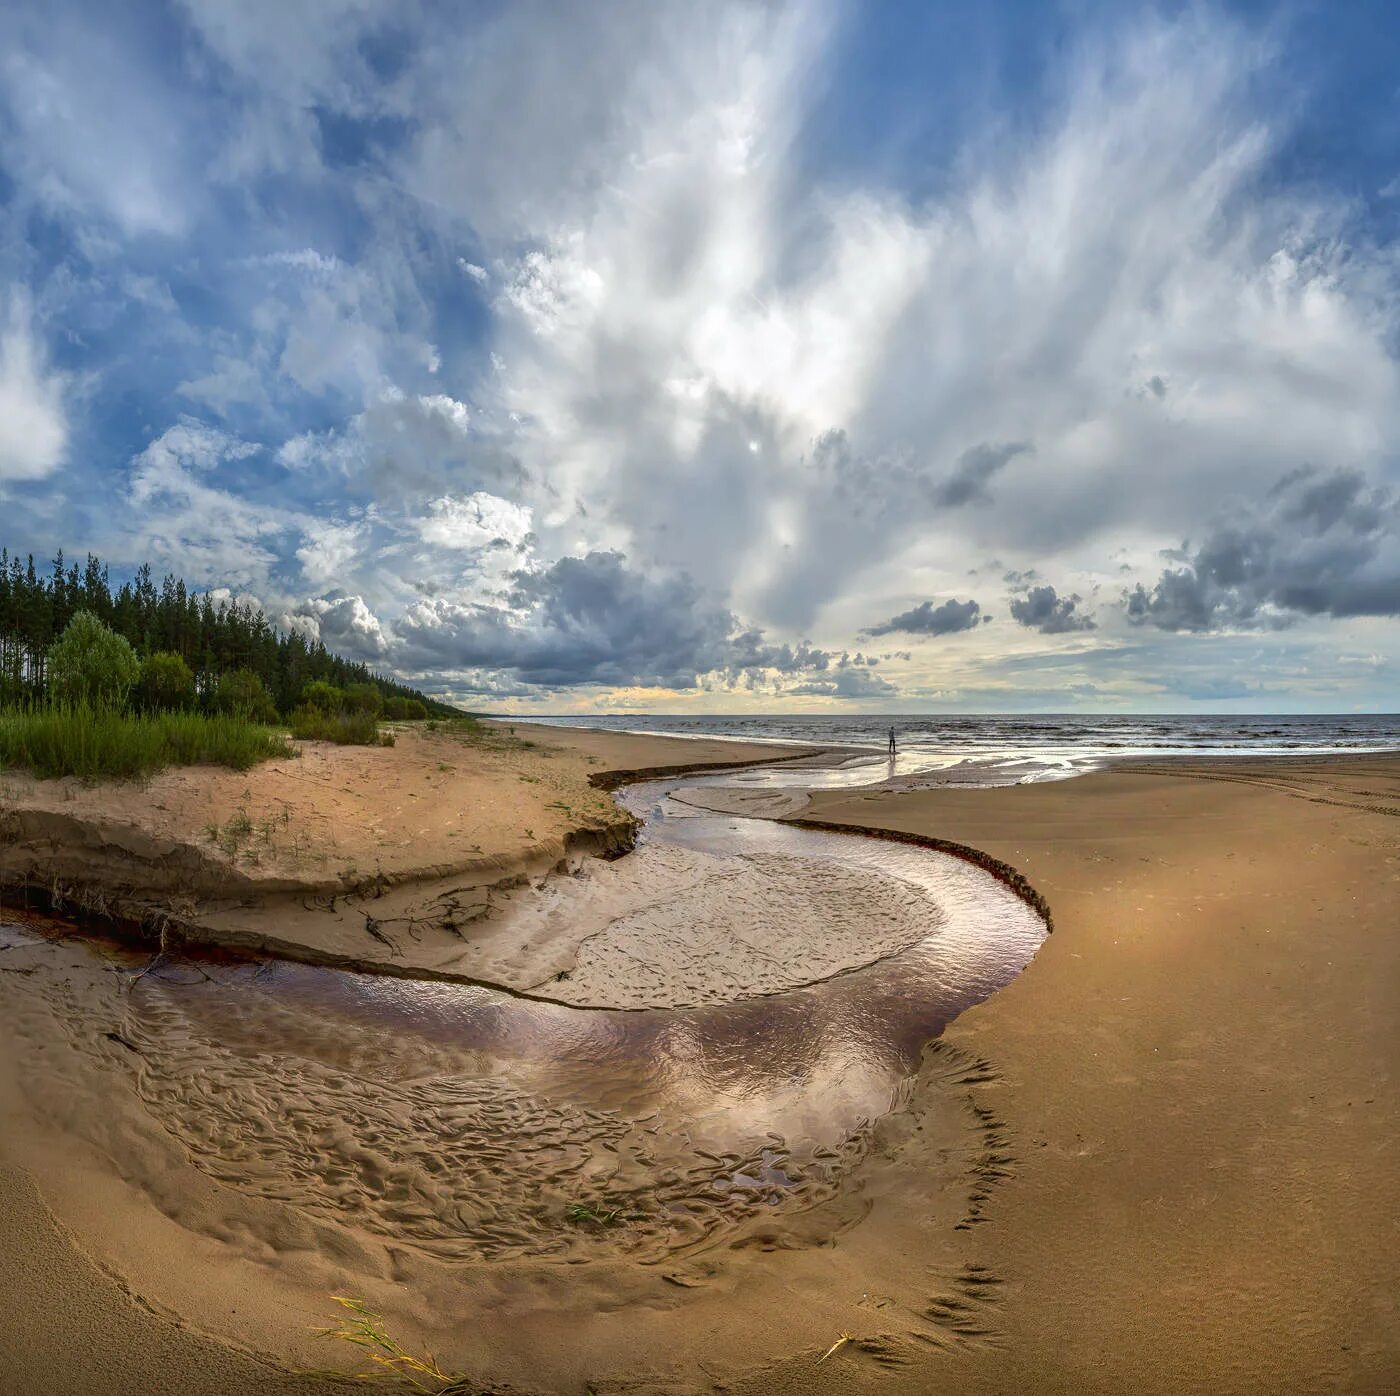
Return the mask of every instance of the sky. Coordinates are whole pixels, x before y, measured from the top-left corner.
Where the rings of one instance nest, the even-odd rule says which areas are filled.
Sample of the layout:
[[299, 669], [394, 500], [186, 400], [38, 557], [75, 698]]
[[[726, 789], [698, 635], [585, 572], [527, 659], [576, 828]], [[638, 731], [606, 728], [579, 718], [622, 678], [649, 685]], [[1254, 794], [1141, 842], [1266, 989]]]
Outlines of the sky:
[[0, 10], [0, 538], [17, 553], [98, 553], [119, 577], [146, 560], [220, 596], [255, 600], [275, 622], [472, 709], [528, 712], [1395, 710], [1400, 643], [1400, 17], [1391, 4], [797, 3], [421, 3], [417, 0], [192, 0], [121, 5], [18, 1]]

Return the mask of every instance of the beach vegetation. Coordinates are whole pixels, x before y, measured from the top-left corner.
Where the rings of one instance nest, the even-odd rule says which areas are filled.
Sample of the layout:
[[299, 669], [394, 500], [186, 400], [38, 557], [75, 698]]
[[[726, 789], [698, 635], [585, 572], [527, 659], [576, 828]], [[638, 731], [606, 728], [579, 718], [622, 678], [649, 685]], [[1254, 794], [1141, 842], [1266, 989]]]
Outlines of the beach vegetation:
[[393, 745], [391, 734], [381, 734], [377, 718], [371, 713], [350, 711], [342, 709], [329, 713], [304, 705], [293, 712], [288, 720], [292, 736], [300, 740], [326, 741], [341, 745]]
[[48, 574], [0, 549], [0, 764], [25, 768], [43, 777], [77, 776], [90, 780], [144, 776], [171, 764], [216, 764], [245, 769], [256, 762], [293, 751], [279, 726], [288, 719], [296, 736], [347, 744], [392, 744], [392, 736], [380, 733], [377, 720], [389, 700], [403, 717], [455, 716], [456, 710], [332, 653], [299, 631], [279, 633], [254, 606], [194, 592], [169, 575], [157, 586], [147, 565], [114, 590], [105, 567], [91, 555], [81, 570], [57, 555]]
[[575, 1202], [566, 1207], [566, 1217], [573, 1222], [583, 1224], [591, 1224], [599, 1226], [615, 1226], [621, 1218], [618, 1209], [600, 1209], [585, 1203]]
[[196, 695], [194, 674], [181, 656], [168, 651], [156, 651], [146, 656], [141, 662], [141, 670], [136, 692], [137, 706], [147, 712], [184, 711], [194, 706]]
[[313, 680], [305, 685], [302, 690], [299, 706], [309, 708], [315, 711], [328, 714], [339, 711], [343, 704], [343, 690], [339, 687], [323, 680]]
[[277, 708], [261, 679], [250, 670], [239, 668], [220, 675], [214, 692], [213, 705], [216, 711], [259, 723], [275, 723], [278, 719]]
[[385, 699], [383, 714], [386, 719], [398, 721], [423, 721], [429, 719], [429, 711], [426, 704], [421, 699], [392, 696]]
[[[326, 741], [342, 745], [394, 745], [393, 735], [380, 731], [378, 719], [385, 707], [385, 698], [372, 684], [360, 682], [341, 687], [315, 680], [303, 689], [301, 704], [290, 714], [289, 725], [293, 736], [299, 739]], [[401, 695], [391, 695], [389, 701], [397, 703], [409, 701]]]
[[348, 713], [362, 713], [377, 717], [383, 712], [384, 698], [372, 683], [355, 683], [347, 686], [343, 691], [341, 707]]
[[42, 779], [73, 777], [88, 780], [141, 778], [172, 765], [215, 765], [245, 770], [264, 760], [295, 754], [282, 731], [234, 715], [191, 712], [127, 713], [112, 708], [79, 705], [12, 708], [0, 711], [0, 765], [25, 769]]
[[233, 861], [240, 856], [249, 864], [258, 864], [263, 853], [291, 853], [294, 857], [300, 854], [300, 835], [295, 839], [290, 849], [275, 843], [276, 836], [286, 831], [290, 823], [290, 811], [285, 804], [277, 813], [264, 816], [254, 821], [247, 804], [252, 791], [244, 791], [244, 803], [222, 824], [212, 822], [204, 826], [204, 837]]
[[580, 1202], [575, 1202], [568, 1205], [565, 1210], [565, 1215], [568, 1220], [576, 1224], [607, 1228], [617, 1226], [625, 1222], [645, 1220], [643, 1213], [625, 1213], [619, 1208], [612, 1208]]
[[447, 1371], [429, 1352], [419, 1356], [410, 1352], [389, 1333], [380, 1314], [369, 1308], [365, 1301], [336, 1294], [334, 1301], [349, 1313], [335, 1325], [315, 1330], [317, 1336], [351, 1344], [364, 1352], [368, 1365], [349, 1375], [355, 1380], [382, 1384], [386, 1382], [439, 1396], [470, 1396], [480, 1390], [465, 1374]]
[[131, 644], [108, 627], [93, 613], [82, 609], [74, 615], [47, 653], [47, 684], [49, 700], [58, 705], [99, 709], [119, 709], [124, 705], [131, 690], [141, 676], [140, 662]]
[[[86, 613], [126, 643], [138, 661], [157, 653], [178, 655], [194, 676], [196, 708], [211, 711], [222, 674], [246, 669], [258, 677], [279, 714], [288, 714], [304, 700], [307, 687], [318, 681], [342, 690], [365, 683], [382, 696], [415, 699], [431, 712], [447, 717], [457, 711], [366, 667], [331, 653], [320, 640], [300, 629], [278, 630], [255, 605], [196, 590], [172, 575], [158, 582], [145, 564], [116, 586], [103, 563], [89, 554], [83, 566], [67, 563], [61, 550], [47, 568], [37, 565], [32, 554], [23, 559], [0, 549], [0, 705], [30, 705], [50, 700], [50, 652], [79, 613]], [[130, 674], [122, 703], [141, 676]], [[68, 699], [96, 700], [93, 692], [66, 695]]]

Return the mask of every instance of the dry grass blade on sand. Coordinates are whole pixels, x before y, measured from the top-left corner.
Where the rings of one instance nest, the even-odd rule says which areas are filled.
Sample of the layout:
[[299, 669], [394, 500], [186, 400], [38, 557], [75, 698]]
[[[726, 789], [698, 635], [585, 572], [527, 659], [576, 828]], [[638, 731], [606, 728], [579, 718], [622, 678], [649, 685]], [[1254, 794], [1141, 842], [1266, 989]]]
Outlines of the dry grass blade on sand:
[[348, 1296], [334, 1295], [334, 1300], [352, 1315], [336, 1325], [316, 1330], [318, 1336], [344, 1341], [367, 1351], [370, 1367], [348, 1375], [358, 1381], [391, 1384], [440, 1396], [478, 1396], [481, 1390], [464, 1374], [444, 1371], [430, 1352], [419, 1357], [410, 1353], [388, 1333], [381, 1316], [362, 1301]]

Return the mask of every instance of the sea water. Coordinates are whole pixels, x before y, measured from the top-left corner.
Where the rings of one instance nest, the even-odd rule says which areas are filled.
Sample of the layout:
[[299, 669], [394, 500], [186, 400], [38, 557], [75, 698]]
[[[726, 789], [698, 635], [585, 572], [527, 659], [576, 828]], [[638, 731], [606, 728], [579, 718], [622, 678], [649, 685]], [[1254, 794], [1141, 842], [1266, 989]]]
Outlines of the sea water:
[[[1161, 757], [1251, 757], [1400, 751], [1400, 714], [1256, 715], [1094, 715], [1066, 714], [938, 715], [824, 714], [742, 715], [655, 715], [628, 713], [605, 715], [554, 715], [515, 720], [690, 738], [716, 738], [759, 743], [851, 748], [851, 759], [836, 772], [815, 779], [809, 770], [770, 774], [767, 781], [803, 785], [864, 784], [894, 776], [936, 775], [941, 782], [980, 785], [1003, 785], [1069, 777], [1101, 768], [1115, 760]], [[891, 769], [886, 757], [889, 729], [895, 730], [898, 753]]]

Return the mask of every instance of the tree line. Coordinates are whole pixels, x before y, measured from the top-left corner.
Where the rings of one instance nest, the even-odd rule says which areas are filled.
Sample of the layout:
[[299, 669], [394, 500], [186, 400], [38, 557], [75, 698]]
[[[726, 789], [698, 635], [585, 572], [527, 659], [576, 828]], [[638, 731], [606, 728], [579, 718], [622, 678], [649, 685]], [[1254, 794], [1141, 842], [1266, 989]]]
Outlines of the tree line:
[[282, 715], [293, 712], [308, 685], [319, 683], [343, 690], [356, 685], [372, 685], [394, 708], [410, 702], [444, 714], [455, 711], [417, 691], [334, 654], [319, 641], [273, 627], [258, 608], [235, 602], [219, 602], [168, 574], [157, 587], [148, 564], [141, 566], [130, 581], [113, 590], [106, 565], [89, 553], [83, 567], [66, 563], [61, 550], [45, 572], [37, 568], [32, 554], [24, 561], [0, 549], [0, 703], [11, 705], [42, 701], [47, 694], [49, 652], [77, 613], [88, 612], [129, 643], [139, 656], [178, 655], [192, 674], [198, 702], [210, 704], [224, 675], [255, 674]]

